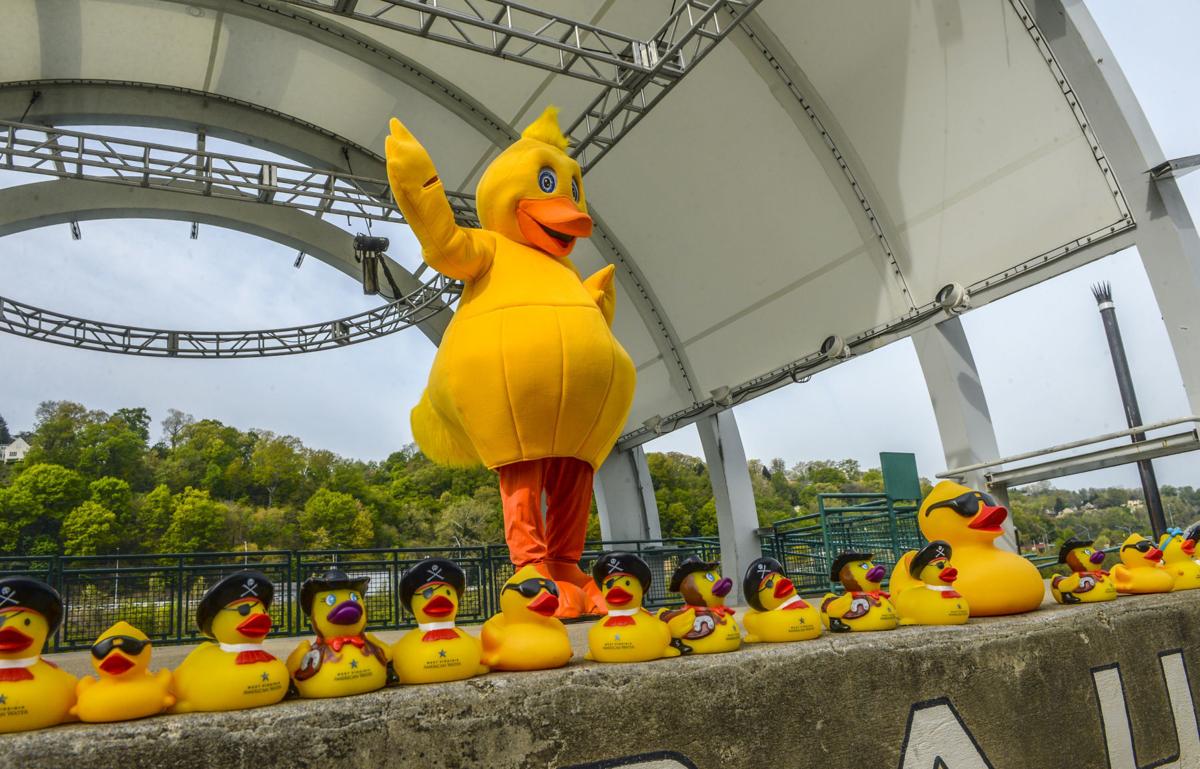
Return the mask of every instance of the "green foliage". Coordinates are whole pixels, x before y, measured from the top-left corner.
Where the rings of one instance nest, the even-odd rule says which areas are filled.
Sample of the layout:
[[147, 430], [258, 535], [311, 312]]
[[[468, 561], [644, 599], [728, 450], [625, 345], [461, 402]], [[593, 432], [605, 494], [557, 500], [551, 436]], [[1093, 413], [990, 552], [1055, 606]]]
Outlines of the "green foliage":
[[169, 525], [162, 539], [163, 551], [175, 552], [209, 551], [227, 549], [231, 544], [224, 535], [227, 509], [225, 505], [211, 499], [208, 491], [188, 487], [173, 499], [174, 504]]
[[0, 445], [5, 445], [12, 442], [13, 438], [6, 422], [2, 415], [0, 415]]
[[374, 538], [374, 529], [371, 512], [351, 495], [323, 488], [317, 490], [308, 500], [298, 518], [302, 537], [308, 546], [315, 548], [353, 548], [370, 547]]
[[117, 547], [119, 540], [119, 530], [117, 514], [95, 501], [89, 499], [68, 513], [63, 522], [61, 532], [64, 554], [77, 556], [110, 553]]

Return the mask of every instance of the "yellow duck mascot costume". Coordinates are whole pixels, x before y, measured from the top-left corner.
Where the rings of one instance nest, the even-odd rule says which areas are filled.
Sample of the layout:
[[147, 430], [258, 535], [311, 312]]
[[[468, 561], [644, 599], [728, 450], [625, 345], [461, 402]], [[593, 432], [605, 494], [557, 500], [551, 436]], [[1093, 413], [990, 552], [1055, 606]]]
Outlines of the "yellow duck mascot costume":
[[152, 644], [145, 634], [127, 622], [119, 621], [98, 637], [91, 649], [91, 663], [99, 678], [84, 675], [77, 684], [77, 702], [70, 712], [84, 722], [106, 722], [137, 719], [161, 713], [175, 703], [175, 697], [170, 692], [172, 677], [169, 669], [153, 673], [148, 670], [151, 659]]
[[1118, 596], [1117, 590], [1108, 572], [1100, 568], [1105, 558], [1104, 550], [1093, 547], [1093, 541], [1069, 539], [1062, 543], [1059, 550], [1058, 563], [1070, 567], [1073, 573], [1069, 576], [1057, 575], [1051, 579], [1051, 593], [1057, 603], [1064, 604], [1075, 604], [1087, 602], [1101, 602], [1115, 600]]
[[659, 618], [668, 624], [673, 640], [673, 645], [683, 654], [721, 653], [738, 650], [742, 641], [740, 628], [734, 617], [734, 610], [724, 605], [724, 598], [732, 589], [733, 583], [730, 578], [722, 577], [717, 562], [705, 562], [696, 556], [689, 556], [675, 569], [669, 587], [669, 591], [681, 593], [686, 604], [676, 609], [659, 611]]
[[609, 611], [607, 616], [594, 624], [588, 632], [589, 650], [586, 659], [604, 662], [641, 662], [679, 655], [679, 651], [671, 645], [672, 637], [667, 625], [643, 607], [643, 601], [652, 583], [652, 573], [647, 564], [635, 554], [624, 552], [609, 552], [597, 559], [592, 568], [593, 579], [602, 592]]
[[532, 564], [518, 569], [500, 591], [500, 612], [489, 619], [482, 627], [483, 664], [494, 670], [521, 671], [556, 668], [566, 665], [573, 653], [565, 625], [554, 616], [559, 604], [557, 584], [544, 576]]
[[370, 577], [351, 577], [335, 566], [321, 576], [313, 575], [302, 584], [300, 594], [300, 608], [308, 617], [316, 637], [310, 641], [302, 641], [289, 656], [286, 665], [295, 686], [302, 698], [317, 698], [345, 696], [374, 691], [386, 685], [388, 678], [388, 647], [372, 635], [365, 632], [367, 621], [365, 598]]
[[922, 503], [918, 516], [920, 530], [928, 541], [943, 540], [951, 545], [960, 575], [954, 588], [966, 598], [972, 616], [993, 616], [1021, 613], [1036, 610], [1045, 598], [1045, 584], [1036, 566], [1018, 554], [996, 547], [994, 542], [1003, 532], [1002, 525], [1009, 513], [988, 494], [972, 490], [953, 481], [942, 481], [933, 488]]
[[965, 598], [953, 586], [958, 577], [958, 572], [951, 562], [953, 550], [947, 541], [935, 540], [919, 550], [905, 553], [893, 571], [890, 587], [891, 597], [902, 626], [919, 625], [954, 625], [967, 623], [969, 616], [969, 607]]
[[743, 582], [743, 593], [751, 607], [742, 621], [746, 630], [745, 643], [769, 642], [787, 642], [814, 639], [822, 633], [822, 627], [818, 609], [802, 599], [786, 574], [783, 565], [775, 558], [763, 557], [752, 562], [747, 569]]
[[1139, 534], [1133, 533], [1122, 544], [1120, 550], [1121, 563], [1114, 566], [1111, 572], [1112, 579], [1119, 593], [1138, 594], [1169, 592], [1174, 589], [1174, 578], [1162, 562], [1163, 552], [1150, 541]]
[[197, 607], [196, 622], [202, 633], [216, 641], [202, 643], [187, 656], [173, 673], [173, 689], [177, 700], [170, 712], [225, 711], [272, 705], [282, 700], [288, 691], [289, 674], [285, 664], [263, 649], [262, 642], [273, 626], [269, 611], [274, 594], [273, 583], [258, 571], [246, 570], [234, 573], [214, 584], [202, 597]]
[[446, 682], [466, 679], [489, 672], [487, 667], [481, 664], [482, 648], [480, 640], [455, 626], [455, 619], [466, 584], [466, 574], [455, 562], [442, 558], [428, 558], [419, 562], [405, 572], [400, 582], [400, 599], [405, 608], [415, 616], [418, 626], [401, 637], [395, 644], [392, 651], [393, 663], [400, 682], [405, 684]]
[[897, 627], [899, 619], [889, 594], [881, 589], [881, 584], [886, 575], [886, 569], [871, 562], [873, 554], [848, 551], [837, 555], [831, 567], [831, 581], [839, 581], [846, 591], [841, 595], [827, 593], [821, 602], [821, 617], [823, 625], [833, 632], [847, 632], [891, 630]]
[[1163, 563], [1174, 579], [1174, 591], [1200, 588], [1200, 564], [1195, 559], [1196, 533], [1194, 527], [1185, 533], [1179, 528], [1169, 529], [1161, 538], [1158, 546], [1163, 552]]
[[[560, 617], [604, 612], [599, 592], [579, 567], [591, 501], [593, 474], [608, 454], [625, 423], [632, 402], [636, 376], [631, 359], [610, 331], [616, 302], [612, 264], [583, 281], [568, 258], [577, 237], [588, 237], [592, 228], [578, 164], [566, 152], [568, 144], [557, 124], [557, 111], [550, 107], [489, 165], [481, 177], [475, 196], [482, 229], [458, 227], [430, 155], [399, 121], [393, 118], [386, 146], [388, 175], [394, 198], [422, 247], [424, 262], [442, 274], [464, 282], [461, 299], [436, 353], [425, 392], [411, 415], [413, 435], [424, 453], [438, 463], [466, 466], [482, 463], [498, 472], [510, 558], [518, 569], [531, 564], [559, 584]], [[540, 505], [544, 492], [547, 506], [544, 524]]]
[[23, 577], [0, 578], [0, 734], [42, 728], [58, 724], [68, 719], [68, 714], [75, 701], [76, 679], [40, 657], [48, 637], [56, 631], [62, 616], [62, 600], [53, 588], [35, 579]]

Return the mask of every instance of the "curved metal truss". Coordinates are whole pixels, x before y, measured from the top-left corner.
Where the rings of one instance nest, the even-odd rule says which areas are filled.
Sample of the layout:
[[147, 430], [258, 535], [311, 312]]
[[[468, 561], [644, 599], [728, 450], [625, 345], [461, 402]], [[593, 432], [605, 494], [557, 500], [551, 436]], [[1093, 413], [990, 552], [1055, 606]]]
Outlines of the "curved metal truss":
[[304, 353], [340, 347], [366, 341], [397, 332], [418, 324], [443, 311], [461, 295], [462, 284], [438, 274], [417, 289], [382, 307], [339, 319], [313, 324], [285, 328], [250, 331], [194, 331], [141, 328], [79, 318], [0, 297], [0, 331], [56, 344], [99, 351], [157, 357], [200, 358], [250, 358]]

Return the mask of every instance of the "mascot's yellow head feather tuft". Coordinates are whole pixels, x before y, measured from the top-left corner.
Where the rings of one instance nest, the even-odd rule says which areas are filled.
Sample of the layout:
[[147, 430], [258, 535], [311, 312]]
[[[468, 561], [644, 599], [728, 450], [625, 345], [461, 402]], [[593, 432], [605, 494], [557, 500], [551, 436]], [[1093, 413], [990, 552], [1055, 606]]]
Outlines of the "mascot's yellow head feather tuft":
[[558, 108], [552, 105], [547, 107], [543, 113], [522, 132], [522, 138], [540, 141], [555, 147], [560, 150], [565, 152], [569, 144], [567, 137], [563, 134], [558, 122]]

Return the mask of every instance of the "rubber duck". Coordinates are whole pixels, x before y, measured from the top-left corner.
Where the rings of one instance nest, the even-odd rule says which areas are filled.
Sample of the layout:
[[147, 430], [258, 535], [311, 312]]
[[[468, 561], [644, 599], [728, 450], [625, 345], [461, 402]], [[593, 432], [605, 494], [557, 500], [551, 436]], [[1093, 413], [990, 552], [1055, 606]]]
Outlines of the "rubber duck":
[[516, 571], [500, 591], [500, 612], [489, 619], [482, 627], [483, 664], [494, 670], [523, 671], [555, 668], [565, 666], [573, 654], [566, 628], [554, 615], [558, 605], [557, 583], [545, 577], [531, 564]]
[[[578, 238], [590, 236], [592, 225], [579, 164], [567, 154], [568, 141], [559, 128], [556, 109], [551, 106], [484, 170], [475, 193], [481, 229], [457, 226], [434, 162], [415, 137], [394, 118], [386, 142], [388, 176], [394, 199], [421, 245], [427, 265], [464, 285], [458, 305], [437, 349], [425, 391], [411, 415], [412, 435], [425, 454], [437, 463], [462, 466], [483, 464], [499, 473], [509, 557], [518, 569], [530, 563], [559, 584], [559, 617], [604, 612], [604, 601], [588, 576], [579, 568], [592, 496], [592, 477], [625, 425], [637, 381], [633, 362], [611, 331], [616, 301], [613, 264], [583, 280], [568, 257]], [[548, 504], [543, 524], [542, 497]]]
[[969, 617], [968, 601], [953, 587], [959, 573], [951, 562], [953, 548], [946, 541], [934, 540], [919, 550], [906, 552], [894, 569], [890, 586], [891, 599], [899, 617], [901, 626], [918, 625], [955, 625], [967, 623]]
[[400, 596], [402, 604], [417, 619], [418, 627], [406, 633], [392, 647], [393, 664], [400, 682], [406, 684], [431, 683], [462, 680], [490, 672], [481, 662], [483, 650], [480, 640], [455, 626], [455, 620], [466, 585], [466, 574], [455, 562], [442, 558], [429, 558], [419, 562], [406, 571], [400, 581]]
[[288, 691], [289, 673], [284, 663], [263, 649], [263, 640], [273, 628], [269, 610], [274, 594], [273, 584], [263, 573], [245, 569], [221, 579], [203, 595], [197, 607], [196, 622], [202, 633], [214, 641], [202, 643], [187, 656], [173, 673], [173, 689], [177, 700], [170, 712], [223, 711], [250, 708], [274, 704], [282, 700]]
[[652, 574], [648, 565], [636, 555], [628, 552], [608, 552], [593, 563], [592, 576], [595, 583], [602, 592], [609, 614], [589, 628], [588, 639], [589, 649], [584, 658], [601, 662], [641, 662], [680, 655], [680, 651], [671, 645], [672, 637], [667, 625], [643, 607], [643, 601], [652, 583]]
[[170, 688], [172, 679], [171, 672], [165, 669], [152, 674], [149, 670], [152, 650], [151, 641], [143, 632], [126, 622], [120, 620], [99, 636], [91, 648], [91, 663], [99, 678], [85, 676], [79, 679], [76, 689], [77, 702], [69, 711], [83, 722], [107, 722], [138, 719], [162, 713], [176, 702]]
[[690, 556], [681, 562], [672, 575], [668, 590], [682, 594], [685, 602], [683, 606], [669, 610], [660, 610], [658, 617], [667, 623], [672, 636], [672, 645], [682, 654], [698, 654], [727, 652], [737, 650], [741, 644], [741, 630], [733, 616], [734, 610], [724, 605], [724, 598], [733, 588], [732, 580], [721, 575], [718, 562], [706, 562], [695, 556]]
[[387, 684], [389, 675], [388, 646], [364, 630], [368, 620], [365, 602], [370, 577], [352, 577], [334, 566], [323, 575], [312, 575], [301, 584], [300, 607], [309, 620], [316, 638], [300, 642], [287, 659], [286, 666], [298, 693], [305, 698], [322, 698], [355, 695], [379, 689]]
[[970, 607], [971, 616], [994, 616], [1021, 613], [1037, 609], [1045, 598], [1045, 584], [1036, 566], [1018, 554], [996, 547], [995, 541], [1002, 533], [1002, 525], [1009, 513], [989, 495], [950, 481], [942, 481], [935, 486], [924, 500], [918, 514], [919, 527], [927, 541], [944, 540], [952, 546], [959, 575], [954, 588], [964, 596]]
[[1163, 562], [1167, 571], [1171, 573], [1174, 580], [1174, 591], [1200, 588], [1200, 563], [1194, 558], [1196, 543], [1193, 531], [1190, 536], [1178, 528], [1167, 530], [1160, 539], [1158, 547], [1163, 553]]
[[1118, 593], [1137, 594], [1168, 592], [1174, 589], [1174, 578], [1162, 563], [1163, 551], [1156, 547], [1151, 541], [1136, 533], [1131, 533], [1122, 544], [1120, 548], [1121, 563], [1114, 566], [1110, 572]]
[[801, 598], [779, 561], [770, 557], [761, 557], [750, 563], [743, 578], [742, 588], [750, 607], [743, 620], [746, 632], [744, 641], [748, 643], [771, 642], [787, 642], [809, 640], [820, 636], [822, 629], [819, 610]]
[[840, 581], [846, 592], [841, 595], [827, 593], [821, 603], [821, 620], [825, 628], [835, 632], [891, 630], [898, 626], [899, 618], [887, 592], [879, 588], [886, 575], [886, 569], [871, 562], [874, 554], [848, 551], [837, 555], [831, 567], [831, 581]]
[[76, 679], [40, 656], [46, 641], [58, 628], [62, 615], [62, 601], [56, 590], [40, 581], [25, 577], [0, 578], [0, 734], [48, 727], [68, 720], [70, 708], [75, 704]]
[[1115, 600], [1118, 595], [1116, 587], [1108, 572], [1100, 568], [1105, 558], [1103, 550], [1093, 547], [1093, 540], [1079, 540], [1071, 538], [1063, 542], [1059, 549], [1058, 562], [1071, 568], [1072, 574], [1068, 576], [1056, 575], [1051, 580], [1051, 594], [1059, 604], [1074, 604]]

